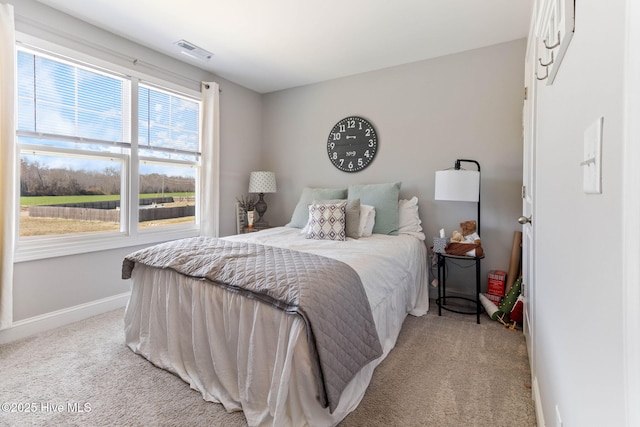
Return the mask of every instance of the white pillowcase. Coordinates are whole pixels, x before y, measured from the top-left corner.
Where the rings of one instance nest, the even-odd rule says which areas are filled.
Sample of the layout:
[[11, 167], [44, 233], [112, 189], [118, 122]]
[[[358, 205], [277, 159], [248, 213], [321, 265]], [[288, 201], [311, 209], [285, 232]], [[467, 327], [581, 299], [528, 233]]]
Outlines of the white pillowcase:
[[421, 221], [418, 214], [418, 200], [415, 196], [408, 200], [403, 199], [399, 200], [399, 232], [422, 232]]
[[360, 204], [360, 223], [358, 231], [360, 237], [368, 237], [372, 235], [373, 228], [375, 223], [375, 209], [373, 206]]
[[408, 200], [403, 199], [399, 200], [399, 225], [398, 234], [410, 234], [422, 240], [426, 240], [424, 234], [422, 233], [421, 220], [418, 213], [418, 200], [415, 196]]

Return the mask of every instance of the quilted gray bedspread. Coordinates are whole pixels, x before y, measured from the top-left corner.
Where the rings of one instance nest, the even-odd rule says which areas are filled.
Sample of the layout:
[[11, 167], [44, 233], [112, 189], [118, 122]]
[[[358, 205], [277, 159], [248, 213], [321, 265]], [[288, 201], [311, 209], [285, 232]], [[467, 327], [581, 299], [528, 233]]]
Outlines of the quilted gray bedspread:
[[209, 281], [230, 291], [237, 292], [272, 305], [288, 313], [300, 315], [305, 320], [310, 353], [318, 386], [318, 398], [323, 407], [328, 407], [333, 412], [346, 385], [362, 367], [382, 354], [382, 350], [366, 295], [358, 274], [348, 265], [339, 261], [309, 253], [251, 243], [229, 241], [206, 237], [196, 237], [169, 242], [138, 251], [126, 256], [122, 268], [122, 279], [130, 278], [135, 262], [163, 269], [171, 269], [187, 276]]

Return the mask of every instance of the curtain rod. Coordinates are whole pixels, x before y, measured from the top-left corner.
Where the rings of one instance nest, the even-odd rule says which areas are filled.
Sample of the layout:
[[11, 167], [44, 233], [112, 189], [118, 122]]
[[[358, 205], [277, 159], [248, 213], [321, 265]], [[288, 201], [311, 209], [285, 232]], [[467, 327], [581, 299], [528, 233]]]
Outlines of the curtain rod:
[[[204, 82], [196, 80], [190, 78], [147, 62], [121, 53], [100, 45], [91, 42], [86, 40], [80, 39], [70, 34], [20, 14], [15, 15], [16, 20], [25, 24], [32, 26], [37, 29], [42, 30], [71, 42], [106, 54], [132, 64], [134, 66], [138, 66], [170, 76], [199, 87]], [[222, 92], [221, 87], [218, 92]]]
[[[173, 72], [168, 70], [163, 69], [153, 64], [140, 60], [136, 58], [132, 58], [131, 61], [134, 66], [140, 65], [141, 66], [158, 72], [167, 74], [199, 85], [201, 84], [205, 86], [206, 89], [209, 89], [209, 85], [201, 81], [197, 81]], [[221, 93], [223, 89], [219, 88], [219, 92]]]

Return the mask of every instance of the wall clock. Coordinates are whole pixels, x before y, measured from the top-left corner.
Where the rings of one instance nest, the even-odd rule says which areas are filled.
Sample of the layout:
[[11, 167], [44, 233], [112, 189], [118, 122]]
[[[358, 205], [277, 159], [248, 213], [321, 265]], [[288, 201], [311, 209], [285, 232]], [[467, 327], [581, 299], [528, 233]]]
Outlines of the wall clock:
[[368, 166], [372, 161], [377, 151], [377, 136], [373, 125], [365, 119], [355, 116], [351, 116], [338, 121], [331, 130], [327, 142], [327, 148], [329, 159], [335, 167], [345, 172], [356, 172], [361, 170]]

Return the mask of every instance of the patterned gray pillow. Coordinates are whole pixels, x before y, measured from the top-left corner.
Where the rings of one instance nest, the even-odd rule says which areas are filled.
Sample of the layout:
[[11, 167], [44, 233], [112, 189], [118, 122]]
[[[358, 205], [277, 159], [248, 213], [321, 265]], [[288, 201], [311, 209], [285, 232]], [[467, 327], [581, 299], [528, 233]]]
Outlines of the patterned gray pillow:
[[358, 239], [360, 236], [359, 232], [360, 218], [360, 199], [349, 199], [347, 200], [341, 199], [335, 200], [314, 200], [312, 204], [321, 204], [340, 203], [346, 201], [347, 203], [345, 210], [346, 215], [345, 218], [345, 232], [347, 237]]
[[320, 240], [335, 240], [342, 241], [346, 240], [345, 224], [346, 220], [346, 210], [347, 200], [338, 203], [316, 204], [309, 205], [309, 229], [305, 238]]

